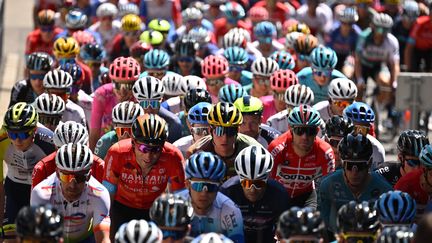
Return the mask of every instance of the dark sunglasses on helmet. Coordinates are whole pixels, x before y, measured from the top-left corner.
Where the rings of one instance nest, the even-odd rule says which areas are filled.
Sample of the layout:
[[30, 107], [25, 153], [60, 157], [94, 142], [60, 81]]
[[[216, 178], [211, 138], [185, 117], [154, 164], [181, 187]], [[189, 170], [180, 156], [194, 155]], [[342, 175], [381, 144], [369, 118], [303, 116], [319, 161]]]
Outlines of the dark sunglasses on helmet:
[[330, 77], [332, 73], [332, 70], [331, 69], [327, 70], [321, 70], [313, 69], [313, 75], [319, 76], [320, 77], [324, 76], [325, 77]]
[[292, 130], [296, 135], [301, 136], [305, 134], [308, 136], [316, 136], [318, 132], [318, 129], [319, 128], [310, 126], [310, 127], [305, 126], [303, 127], [293, 127]]

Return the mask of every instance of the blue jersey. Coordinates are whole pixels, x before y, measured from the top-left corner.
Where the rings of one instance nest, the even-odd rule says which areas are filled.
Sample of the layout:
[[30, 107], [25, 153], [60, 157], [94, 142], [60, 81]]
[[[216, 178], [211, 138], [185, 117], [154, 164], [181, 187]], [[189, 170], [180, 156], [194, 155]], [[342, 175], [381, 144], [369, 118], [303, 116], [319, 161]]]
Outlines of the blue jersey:
[[355, 51], [356, 43], [359, 35], [361, 31], [359, 27], [357, 25], [353, 25], [353, 27], [350, 32], [348, 36], [344, 37], [341, 33], [341, 27], [340, 25], [334, 29], [330, 34], [330, 35], [326, 37], [326, 41], [327, 45], [333, 49], [337, 54], [346, 55], [348, 55]]
[[346, 76], [339, 71], [337, 70], [333, 70], [330, 79], [325, 86], [321, 86], [314, 80], [313, 75], [312, 69], [311, 67], [307, 67], [300, 70], [297, 74], [297, 78], [298, 76], [299, 83], [307, 86], [312, 89], [312, 90], [314, 94], [314, 104], [315, 104], [321, 101], [328, 100], [328, 85], [330, 81], [336, 78], [346, 78]]
[[344, 178], [343, 170], [339, 169], [326, 177], [322, 179], [319, 190], [318, 205], [320, 205], [320, 211], [323, 218], [330, 231], [336, 232], [336, 221], [338, 210], [345, 204], [351, 201], [355, 201], [359, 202], [366, 201], [376, 201], [382, 193], [393, 190], [392, 186], [378, 173], [374, 172], [370, 174], [371, 177], [368, 184], [364, 189], [362, 193], [357, 197], [353, 194], [347, 185]]
[[[206, 215], [200, 215], [194, 214], [192, 218], [191, 225], [191, 229], [190, 236], [195, 237], [203, 233], [207, 233], [212, 232], [221, 233], [228, 237], [232, 240], [237, 243], [244, 242], [243, 222], [243, 218], [240, 209], [236, 206], [234, 202], [226, 196], [219, 191], [211, 208]], [[190, 194], [188, 190], [183, 190], [177, 193], [177, 194], [187, 200], [190, 200]]]
[[99, 157], [103, 159], [104, 159], [110, 147], [114, 144], [118, 142], [118, 138], [116, 132], [114, 131], [110, 131], [103, 135], [98, 141], [94, 150], [94, 153]]

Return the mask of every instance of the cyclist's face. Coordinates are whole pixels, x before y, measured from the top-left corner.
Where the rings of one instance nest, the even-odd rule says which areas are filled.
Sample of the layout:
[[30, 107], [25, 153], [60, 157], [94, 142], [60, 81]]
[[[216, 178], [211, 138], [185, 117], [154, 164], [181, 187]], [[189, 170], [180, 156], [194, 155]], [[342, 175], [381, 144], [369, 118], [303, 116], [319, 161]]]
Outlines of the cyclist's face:
[[[62, 192], [66, 200], [70, 201], [74, 201], [78, 199], [79, 199], [87, 184], [85, 182], [77, 182], [77, 180], [76, 179], [72, 179], [72, 180], [68, 182], [60, 180]], [[60, 172], [58, 170], [57, 175], [60, 179], [60, 173], [66, 174], [72, 174], [69, 172], [64, 171]]]
[[[132, 96], [132, 89], [127, 88], [123, 86], [119, 88], [121, 89], [114, 88], [113, 91], [116, 96], [116, 97], [119, 101], [120, 102], [128, 101]], [[120, 81], [119, 83], [121, 83]]]
[[223, 156], [227, 156], [231, 155], [234, 148], [237, 135], [232, 136], [225, 134], [220, 135], [222, 136], [218, 136], [216, 133], [216, 129], [210, 129], [212, 130], [212, 134], [214, 146], [217, 151], [218, 155]]
[[263, 188], [258, 189], [252, 186], [251, 188], [247, 189], [243, 187], [242, 186], [244, 196], [251, 202], [253, 203], [256, 202], [262, 198], [266, 190]]
[[345, 168], [348, 167], [344, 165], [345, 167], [344, 169], [345, 175], [347, 179], [352, 186], [357, 186], [355, 187], [361, 186], [364, 182], [368, 174], [368, 169], [358, 169], [361, 167], [354, 166], [350, 169]]
[[[217, 192], [209, 192], [206, 190], [199, 192], [196, 191], [191, 188], [191, 182], [187, 180], [186, 182], [186, 186], [188, 189], [190, 193], [192, 204], [194, 208], [195, 211], [207, 210], [213, 203], [216, 198]], [[209, 180], [192, 178], [191, 181], [207, 181], [211, 182]]]
[[333, 115], [341, 115], [343, 114], [343, 110], [349, 105], [353, 103], [353, 100], [341, 99], [332, 99], [330, 103], [331, 107], [331, 111], [335, 114]]
[[402, 163], [403, 169], [402, 167], [403, 172], [401, 173], [406, 174], [420, 167], [420, 162], [418, 157], [400, 154], [399, 152], [398, 157], [399, 161]]
[[138, 149], [139, 143], [135, 142], [134, 148], [136, 159], [136, 160], [139, 164], [144, 163], [145, 165], [149, 165], [154, 164], [158, 161], [161, 155], [162, 151], [156, 152], [151, 151], [147, 152], [142, 152]]
[[243, 122], [241, 126], [239, 128], [239, 132], [245, 134], [254, 138], [257, 138], [259, 135], [260, 130], [259, 126], [261, 123], [261, 116], [259, 115], [244, 115], [243, 118]]
[[33, 132], [29, 132], [30, 136], [28, 138], [24, 139], [16, 138], [15, 140], [11, 139], [10, 140], [15, 148], [20, 151], [24, 151], [23, 152], [30, 148], [30, 147], [33, 143], [34, 135], [34, 130]]
[[42, 75], [46, 74], [46, 72], [33, 70], [31, 70], [29, 71], [30, 77], [30, 83], [32, 88], [35, 93], [39, 95], [43, 93], [44, 92], [43, 81], [43, 77]]
[[303, 151], [309, 151], [311, 150], [316, 137], [315, 135], [311, 135], [309, 136], [305, 133], [301, 135], [296, 134], [292, 129], [291, 131], [293, 138], [293, 146], [297, 148], [298, 150]]
[[266, 95], [269, 93], [270, 89], [270, 79], [271, 78], [258, 75], [254, 75], [253, 80], [253, 87], [259, 94]]
[[[274, 91], [275, 92], [273, 93], [277, 95], [274, 95], [274, 102], [276, 110], [279, 112], [285, 110], [287, 106], [284, 100], [285, 99], [280, 99], [281, 95], [279, 94], [283, 94], [282, 95], [286, 92], [282, 92], [278, 93]], [[275, 96], [279, 97], [280, 98], [276, 98]]]

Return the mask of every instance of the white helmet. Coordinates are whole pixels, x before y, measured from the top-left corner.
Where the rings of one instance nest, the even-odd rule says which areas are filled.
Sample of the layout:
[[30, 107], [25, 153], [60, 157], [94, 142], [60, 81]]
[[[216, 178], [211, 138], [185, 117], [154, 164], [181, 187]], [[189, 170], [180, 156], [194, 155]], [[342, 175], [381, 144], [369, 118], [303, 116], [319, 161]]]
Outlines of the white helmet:
[[126, 3], [120, 4], [119, 2], [118, 7], [118, 13], [120, 18], [126, 15], [130, 14], [139, 15], [139, 8], [136, 4], [132, 3]]
[[286, 39], [285, 43], [287, 48], [294, 49], [295, 44], [300, 35], [303, 35], [303, 33], [299, 32], [291, 32], [286, 35]]
[[240, 151], [235, 160], [235, 169], [241, 180], [242, 179], [259, 180], [263, 180], [267, 179], [273, 167], [274, 162], [273, 157], [267, 150], [260, 146], [253, 145], [247, 147]]
[[102, 4], [97, 8], [96, 13], [97, 17], [101, 18], [104, 17], [110, 17], [110, 16], [114, 17], [118, 14], [118, 10], [116, 6], [117, 5], [115, 5], [111, 3], [107, 2]]
[[115, 236], [115, 242], [118, 243], [161, 243], [163, 239], [162, 231], [158, 228], [156, 224], [152, 222], [148, 222], [142, 219], [140, 220], [135, 220], [135, 219], [121, 225], [117, 232]]
[[85, 145], [81, 144], [74, 144], [70, 143], [61, 146], [57, 151], [55, 159], [57, 168], [63, 170], [70, 172], [77, 172], [86, 171], [90, 170], [93, 163], [93, 154], [89, 147]]
[[203, 14], [199, 9], [194, 7], [189, 7], [191, 8], [187, 8], [181, 12], [182, 18], [184, 23], [185, 22], [192, 20], [199, 20], [203, 18]]
[[53, 139], [55, 146], [60, 147], [65, 144], [71, 143], [76, 144], [78, 144], [77, 143], [86, 145], [88, 144], [89, 136], [88, 132], [85, 126], [81, 124], [74, 121], [68, 121], [66, 122], [60, 122], [60, 123], [56, 128], [54, 132], [54, 136]]
[[247, 42], [251, 42], [251, 36], [250, 34], [246, 29], [238, 27], [235, 27], [231, 29], [227, 32], [229, 33], [232, 32], [236, 32], [242, 34], [246, 40]]
[[233, 243], [233, 241], [227, 237], [222, 234], [212, 232], [210, 233], [205, 233], [200, 235], [191, 241], [191, 243]]
[[314, 96], [313, 92], [310, 88], [305, 85], [300, 84], [296, 84], [289, 87], [285, 92], [285, 103], [292, 106], [296, 107], [302, 104], [306, 104], [308, 105], [312, 104], [314, 100]]
[[36, 98], [35, 102], [36, 110], [39, 114], [54, 115], [63, 115], [63, 113], [65, 109], [65, 104], [64, 100], [60, 97], [56, 95], [52, 94], [43, 93]]
[[201, 78], [197, 76], [191, 75], [187, 75], [189, 76], [185, 76], [181, 79], [183, 80], [182, 85], [183, 85], [181, 88], [182, 90], [185, 94], [192, 89], [202, 89], [207, 90], [207, 87], [204, 80]]
[[115, 124], [119, 124], [130, 125], [134, 122], [137, 117], [144, 114], [144, 111], [142, 107], [138, 104], [131, 101], [125, 101], [118, 104], [113, 108], [112, 113], [112, 123]]
[[223, 48], [233, 47], [236, 46], [240, 47], [244, 46], [245, 42], [245, 38], [243, 34], [239, 32], [227, 32], [223, 37]]
[[47, 89], [53, 88], [56, 89], [68, 89], [72, 86], [73, 82], [72, 76], [69, 73], [59, 69], [55, 69], [50, 71], [44, 76], [43, 83], [44, 88]]
[[347, 7], [345, 8], [337, 14], [338, 20], [344, 23], [354, 23], [358, 21], [359, 17], [355, 8], [351, 7]]
[[328, 94], [331, 99], [355, 99], [357, 95], [357, 88], [354, 82], [350, 80], [347, 78], [336, 78], [331, 81], [328, 88]]
[[165, 92], [165, 88], [162, 82], [158, 79], [154, 77], [150, 76], [145, 76], [147, 77], [142, 77], [138, 79], [135, 83], [133, 87], [133, 94], [135, 98], [139, 101], [148, 100], [158, 100], [163, 98]]
[[184, 81], [183, 76], [176, 73], [170, 73], [166, 75], [161, 79], [165, 88], [165, 92], [167, 95], [174, 96], [184, 95], [185, 93], [183, 89], [184, 84], [183, 83]]
[[374, 26], [376, 27], [380, 27], [384, 28], [389, 29], [393, 26], [393, 21], [390, 15], [383, 13], [375, 13], [372, 21]]
[[270, 77], [272, 73], [280, 69], [279, 68], [278, 63], [274, 60], [270, 58], [262, 57], [260, 57], [253, 62], [251, 68], [253, 75], [258, 75], [268, 77]]
[[66, 15], [65, 20], [65, 24], [68, 29], [83, 29], [87, 26], [88, 18], [86, 14], [80, 10], [78, 9], [71, 9]]

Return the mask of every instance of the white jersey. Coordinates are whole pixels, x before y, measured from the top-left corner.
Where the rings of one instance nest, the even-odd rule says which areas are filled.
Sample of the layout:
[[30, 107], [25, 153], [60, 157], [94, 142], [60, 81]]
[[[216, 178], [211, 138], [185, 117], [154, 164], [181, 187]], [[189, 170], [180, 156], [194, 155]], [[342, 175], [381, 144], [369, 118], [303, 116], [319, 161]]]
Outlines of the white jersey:
[[298, 21], [306, 24], [312, 29], [318, 32], [324, 33], [328, 33], [331, 31], [333, 24], [333, 16], [332, 11], [330, 7], [323, 3], [320, 3], [316, 8], [316, 16], [310, 16], [308, 12], [308, 8], [307, 4], [303, 4], [297, 11], [297, 19]]
[[112, 42], [115, 36], [121, 32], [121, 23], [118, 21], [113, 21], [112, 24], [112, 28], [109, 30], [102, 30], [100, 27], [100, 22], [98, 21], [89, 27], [88, 29], [92, 31], [97, 32], [99, 33], [102, 39], [102, 43], [108, 53], [110, 53], [112, 49]]
[[82, 90], [80, 89], [78, 93], [78, 101], [77, 105], [83, 108], [85, 115], [85, 117], [88, 125], [89, 123], [90, 125], [92, 108], [93, 97], [89, 95]]
[[173, 145], [179, 149], [182, 153], [184, 158], [185, 157], [186, 159], [186, 153], [188, 149], [194, 142], [192, 134], [187, 136], [183, 137], [174, 142]]
[[268, 118], [266, 124], [271, 127], [277, 130], [282, 133], [285, 133], [288, 129], [288, 111], [289, 110], [285, 109], [284, 110], [273, 115]]
[[85, 113], [82, 107], [81, 107], [72, 101], [68, 99], [66, 103], [65, 110], [62, 117], [62, 122], [70, 121], [74, 121], [83, 125], [87, 127], [87, 122], [86, 118]]
[[369, 139], [372, 144], [373, 150], [372, 157], [373, 161], [372, 164], [371, 169], [374, 170], [378, 169], [385, 161], [385, 150], [382, 144], [374, 137], [368, 134], [367, 133], [367, 138]]
[[55, 172], [34, 188], [31, 193], [30, 205], [39, 205], [48, 203], [54, 206], [64, 217], [64, 237], [67, 242], [80, 242], [90, 236], [95, 231], [109, 231], [110, 225], [109, 211], [110, 209], [110, 196], [108, 190], [92, 176], [90, 178], [83, 192], [78, 200], [71, 202], [67, 201], [62, 194], [62, 191], [59, 180]]
[[[284, 50], [284, 45], [279, 42], [275, 39], [273, 40], [272, 41], [272, 50], [268, 53], [270, 53], [270, 55], [274, 53], [276, 51]], [[260, 50], [258, 49], [259, 43], [258, 39], [257, 41], [252, 42], [251, 45], [251, 46], [257, 50]], [[261, 54], [262, 56], [262, 51]]]

